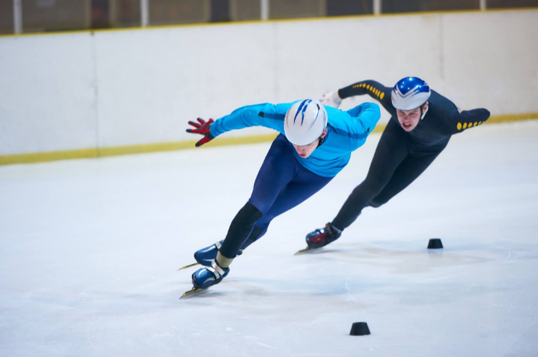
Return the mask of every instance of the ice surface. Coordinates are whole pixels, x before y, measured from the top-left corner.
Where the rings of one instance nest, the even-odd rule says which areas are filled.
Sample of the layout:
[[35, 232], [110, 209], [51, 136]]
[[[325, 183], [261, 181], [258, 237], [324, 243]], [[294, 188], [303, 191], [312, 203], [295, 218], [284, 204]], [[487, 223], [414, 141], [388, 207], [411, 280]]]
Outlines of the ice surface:
[[[191, 270], [176, 272], [178, 267], [192, 262], [193, 251], [223, 238], [234, 215], [245, 203], [270, 143], [98, 159], [0, 167], [0, 356], [177, 356], [377, 356], [460, 356], [538, 356], [538, 121], [477, 127], [455, 136], [434, 164], [412, 185], [382, 208], [366, 210], [337, 242], [315, 254], [293, 256], [294, 251], [305, 247], [304, 236], [333, 218], [353, 188], [365, 177], [379, 136], [372, 135], [365, 146], [354, 153], [348, 167], [317, 195], [273, 222], [267, 235], [234, 261], [226, 281], [195, 298], [179, 300], [179, 296], [191, 287]], [[368, 336], [349, 336], [352, 322], [367, 322], [372, 334]], [[445, 248], [441, 251], [426, 250], [429, 238], [441, 238]]]

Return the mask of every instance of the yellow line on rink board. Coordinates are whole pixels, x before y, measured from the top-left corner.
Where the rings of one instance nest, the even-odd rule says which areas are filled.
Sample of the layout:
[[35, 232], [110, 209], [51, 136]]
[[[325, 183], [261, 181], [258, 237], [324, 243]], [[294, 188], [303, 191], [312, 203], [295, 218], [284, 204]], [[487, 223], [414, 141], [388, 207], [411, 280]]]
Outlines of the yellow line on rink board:
[[[4, 155], [0, 155], [0, 166], [5, 165], [35, 163], [74, 159], [83, 159], [127, 155], [181, 150], [188, 149], [194, 149], [197, 140], [135, 145], [113, 147], [81, 149], [47, 152]], [[277, 134], [273, 134], [231, 137], [218, 138], [199, 148], [199, 149], [223, 146], [251, 144], [273, 141]], [[538, 119], [538, 113], [525, 113], [521, 114], [516, 114], [493, 116], [488, 119], [484, 124], [493, 124]], [[385, 129], [386, 124], [378, 124], [372, 133], [380, 133]]]
[[[197, 140], [187, 141], [135, 145], [112, 147], [83, 149], [59, 151], [35, 153], [4, 155], [0, 156], [0, 165], [22, 164], [74, 159], [83, 159], [105, 157], [147, 153], [173, 151], [188, 149], [194, 149]], [[224, 146], [259, 143], [273, 141], [277, 134], [272, 134], [224, 138], [220, 138], [209, 143], [199, 148], [200, 149], [220, 146]]]

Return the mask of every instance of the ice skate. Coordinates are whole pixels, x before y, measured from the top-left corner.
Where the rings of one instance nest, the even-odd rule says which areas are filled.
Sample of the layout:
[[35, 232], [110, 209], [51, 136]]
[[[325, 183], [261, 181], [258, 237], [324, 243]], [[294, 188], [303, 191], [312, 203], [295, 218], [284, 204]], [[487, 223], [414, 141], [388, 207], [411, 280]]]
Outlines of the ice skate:
[[192, 276], [193, 288], [182, 295], [181, 298], [189, 296], [200, 293], [208, 288], [221, 282], [228, 274], [231, 269], [221, 267], [214, 259], [210, 266], [198, 269]]
[[[214, 261], [221, 246], [222, 246], [223, 240], [216, 243], [201, 249], [195, 252], [194, 255], [196, 262], [179, 268], [178, 271], [181, 270], [196, 266], [196, 265], [211, 266], [212, 261]], [[240, 249], [237, 255], [241, 255], [244, 249]]]
[[298, 254], [321, 248], [334, 241], [338, 239], [341, 235], [342, 231], [335, 227], [331, 223], [327, 223], [325, 227], [314, 231], [308, 234], [305, 239], [306, 239], [307, 247], [304, 249], [298, 251], [294, 254]]

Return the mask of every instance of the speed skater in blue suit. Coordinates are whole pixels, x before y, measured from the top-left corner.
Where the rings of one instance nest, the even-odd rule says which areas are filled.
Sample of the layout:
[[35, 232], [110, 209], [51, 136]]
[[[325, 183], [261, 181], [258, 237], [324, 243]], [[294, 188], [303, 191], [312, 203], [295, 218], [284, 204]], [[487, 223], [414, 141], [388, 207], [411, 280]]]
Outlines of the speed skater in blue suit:
[[267, 103], [242, 107], [219, 119], [190, 121], [191, 128], [186, 132], [204, 135], [195, 145], [201, 146], [228, 131], [255, 126], [261, 126], [276, 130], [280, 133], [273, 142], [258, 173], [251, 196], [232, 221], [224, 239], [216, 243], [197, 251], [194, 255], [197, 262], [204, 266], [192, 274], [193, 290], [204, 289], [219, 283], [228, 275], [233, 259], [251, 244], [263, 236], [274, 218], [302, 203], [325, 186], [348, 164], [352, 152], [362, 146], [375, 127], [380, 117], [380, 107], [374, 103], [364, 103], [347, 111], [321, 105], [317, 100], [306, 99], [290, 103], [276, 104]]

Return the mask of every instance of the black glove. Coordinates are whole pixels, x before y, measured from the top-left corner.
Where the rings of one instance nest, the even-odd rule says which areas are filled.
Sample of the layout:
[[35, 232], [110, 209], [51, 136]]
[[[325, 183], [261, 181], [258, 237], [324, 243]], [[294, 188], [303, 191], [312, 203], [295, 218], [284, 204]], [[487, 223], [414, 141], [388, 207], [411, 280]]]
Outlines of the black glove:
[[324, 228], [317, 229], [313, 232], [309, 233], [306, 237], [306, 242], [310, 250], [311, 249], [315, 249], [320, 248], [338, 239], [341, 235], [342, 231], [335, 227], [329, 222]]
[[189, 133], [192, 133], [204, 135], [204, 138], [203, 138], [196, 143], [195, 146], [198, 147], [214, 139], [210, 132], [210, 127], [214, 120], [210, 118], [206, 123], [206, 121], [200, 118], [197, 119], [198, 122], [189, 121], [188, 124], [196, 128], [194, 129], [189, 129], [185, 130]]

